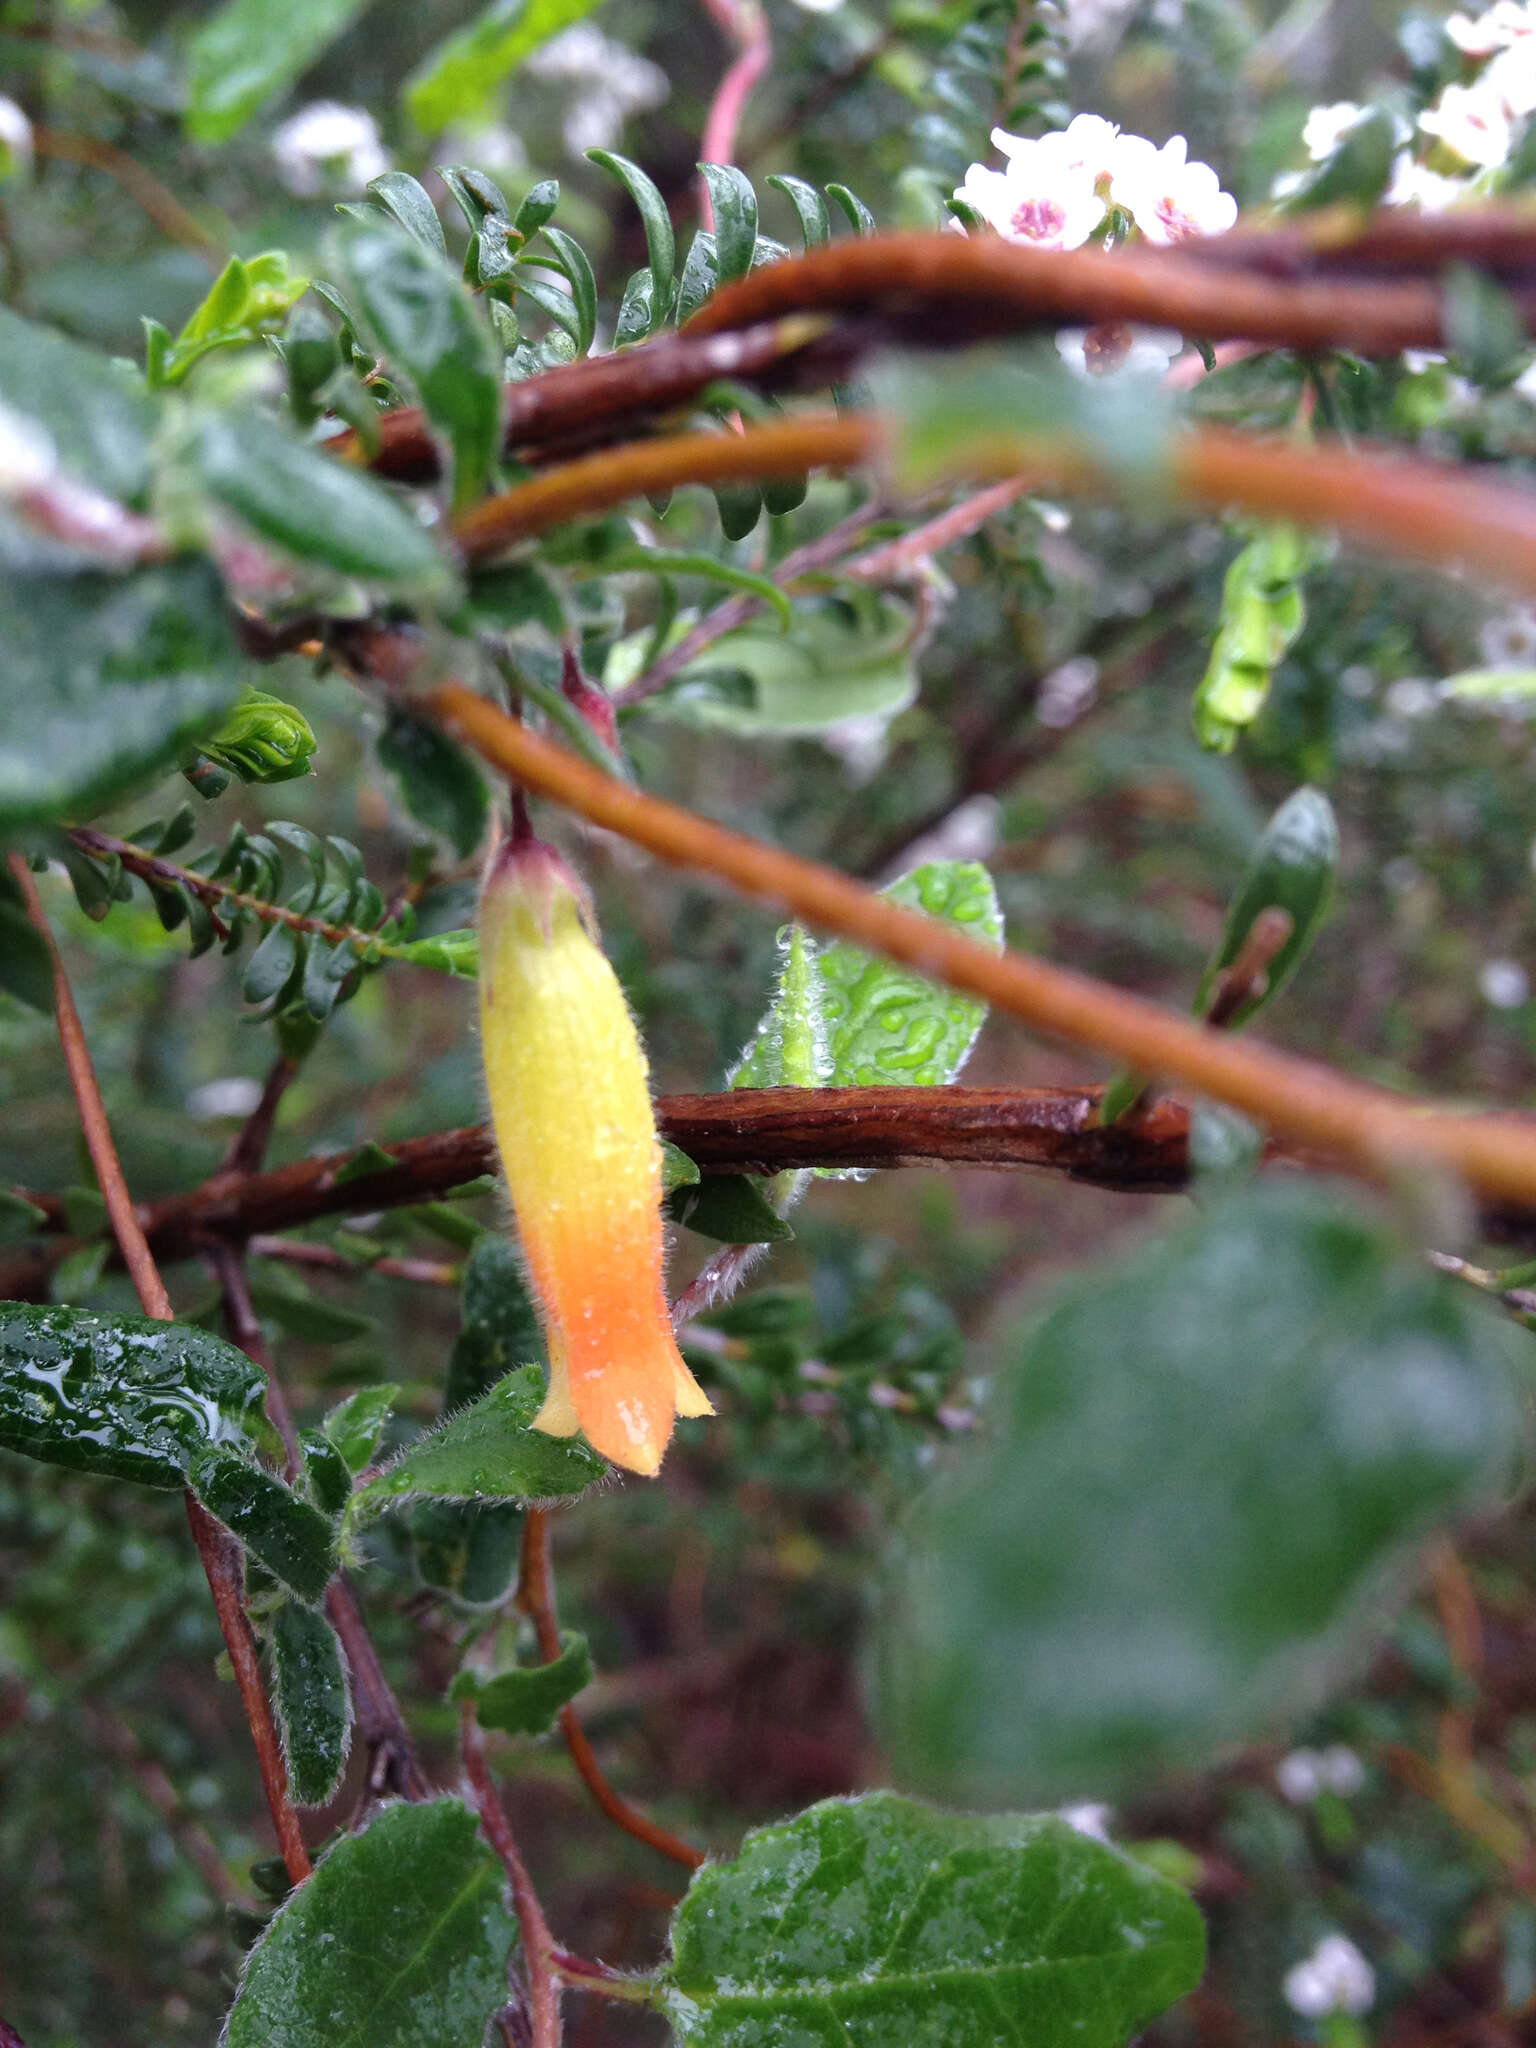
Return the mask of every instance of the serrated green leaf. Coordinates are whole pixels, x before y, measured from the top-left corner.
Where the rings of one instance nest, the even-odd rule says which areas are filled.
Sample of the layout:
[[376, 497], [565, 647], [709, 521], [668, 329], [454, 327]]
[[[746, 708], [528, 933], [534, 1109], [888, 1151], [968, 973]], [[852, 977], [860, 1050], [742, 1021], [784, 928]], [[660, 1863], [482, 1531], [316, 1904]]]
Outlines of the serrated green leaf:
[[422, 1501], [410, 1509], [409, 1526], [418, 1572], [425, 1585], [471, 1607], [495, 1605], [505, 1598], [516, 1580], [523, 1523], [522, 1509], [514, 1504], [493, 1502], [471, 1505], [448, 1501]]
[[582, 1492], [609, 1469], [603, 1460], [579, 1442], [551, 1437], [529, 1427], [545, 1396], [544, 1374], [537, 1366], [525, 1366], [509, 1374], [485, 1394], [399, 1454], [383, 1473], [353, 1494], [352, 1515], [356, 1521], [383, 1511], [399, 1500], [423, 1497], [467, 1501], [559, 1498]]
[[696, 1183], [681, 1185], [664, 1197], [664, 1212], [672, 1220], [704, 1236], [729, 1244], [788, 1242], [794, 1238], [793, 1228], [778, 1214], [761, 1191], [761, 1184], [749, 1176], [704, 1174]]
[[120, 576], [92, 571], [69, 575], [0, 574], [0, 642], [6, 649], [6, 687], [0, 694], [0, 831], [22, 823], [85, 818], [133, 785], [174, 764], [194, 741], [216, 728], [241, 690], [240, 664], [222, 586], [210, 563], [185, 559]]
[[192, 477], [209, 496], [232, 511], [263, 539], [305, 560], [313, 560], [345, 575], [393, 585], [424, 599], [448, 596], [454, 577], [428, 532], [382, 484], [288, 434], [276, 422], [248, 409], [241, 412], [202, 413], [179, 450]]
[[675, 239], [670, 216], [660, 192], [648, 175], [630, 159], [608, 149], [594, 148], [586, 151], [587, 158], [619, 179], [639, 211], [645, 233], [652, 285], [648, 309], [648, 323], [641, 332], [649, 334], [664, 322], [672, 306], [675, 271]]
[[418, 821], [446, 839], [460, 858], [467, 858], [481, 842], [488, 816], [489, 800], [485, 782], [474, 762], [434, 724], [418, 720], [404, 710], [393, 710], [377, 744], [380, 761], [397, 777], [406, 806]]
[[[819, 959], [832, 1085], [942, 1085], [954, 1081], [986, 1017], [986, 1004], [928, 981], [911, 970], [839, 941], [823, 949]], [[978, 863], [940, 861], [921, 866], [880, 892], [891, 900], [933, 916], [996, 949], [1002, 948], [1002, 918], [990, 874]]]
[[746, 174], [734, 166], [700, 163], [697, 167], [707, 184], [712, 202], [715, 268], [720, 285], [744, 277], [750, 268], [757, 237], [758, 208], [755, 192]]
[[457, 1799], [381, 1807], [364, 1832], [340, 1836], [306, 1883], [291, 1893], [251, 1952], [226, 2028], [223, 2048], [465, 2048], [480, 2048], [492, 2015], [507, 1999], [507, 1962], [516, 1932], [503, 1900], [504, 1876], [500, 1863], [478, 1835], [475, 1816]]
[[1231, 1194], [1188, 1226], [1070, 1288], [1012, 1350], [987, 1445], [919, 1506], [886, 1624], [885, 1720], [905, 1769], [963, 1799], [1116, 1795], [1224, 1742], [1279, 1730], [1361, 1654], [1413, 1547], [1443, 1522], [1486, 1502], [1507, 1477], [1521, 1440], [1512, 1345], [1529, 1342], [1486, 1304], [1432, 1272], [1342, 1192], [1307, 1183], [1260, 1185]]
[[699, 1870], [674, 1918], [672, 1958], [659, 1977], [664, 2008], [685, 2048], [879, 2048], [897, 2038], [944, 2044], [944, 2048], [994, 2048], [1002, 2040], [1042, 2048], [1121, 2048], [1133, 2033], [1200, 1981], [1205, 1935], [1197, 1908], [1169, 1881], [1048, 1814], [977, 1817], [942, 1813], [882, 1791], [823, 1803], [785, 1823], [749, 1833], [737, 1858]]
[[288, 1600], [279, 1610], [271, 1630], [270, 1645], [274, 1680], [273, 1701], [279, 1723], [291, 1797], [298, 1806], [317, 1807], [325, 1804], [337, 1790], [350, 1750], [352, 1714], [347, 1672], [340, 1641], [323, 1616], [301, 1603]]
[[564, 1635], [560, 1656], [539, 1666], [520, 1666], [484, 1676], [470, 1669], [460, 1670], [450, 1688], [449, 1699], [473, 1698], [478, 1719], [483, 1728], [511, 1734], [537, 1736], [552, 1728], [562, 1707], [575, 1698], [594, 1678], [593, 1664], [585, 1637], [579, 1634]]
[[452, 125], [472, 128], [491, 116], [499, 104], [499, 88], [521, 62], [550, 37], [590, 13], [598, 0], [495, 0], [471, 22], [452, 35], [424, 60], [406, 83], [405, 106], [420, 129], [430, 134]]
[[419, 400], [435, 433], [450, 451], [454, 507], [461, 509], [482, 494], [501, 449], [501, 385], [499, 353], [473, 299], [445, 262], [415, 239], [391, 229], [352, 233], [343, 242], [343, 262], [359, 320], [391, 371]]
[[0, 404], [40, 426], [47, 434], [65, 471], [114, 499], [133, 505], [141, 504], [149, 487], [151, 442], [162, 408], [146, 394], [132, 369], [0, 305]]
[[362, 9], [367, 0], [229, 0], [196, 30], [189, 47], [189, 95], [186, 119], [187, 132], [200, 143], [222, 142], [238, 131], [265, 102], [298, 76]]
[[261, 1426], [265, 1384], [261, 1370], [232, 1345], [206, 1332], [180, 1324], [0, 1302], [0, 1444], [45, 1462], [161, 1488], [182, 1488], [195, 1459], [211, 1445], [245, 1447]]
[[224, 1524], [254, 1558], [303, 1601], [319, 1603], [337, 1566], [333, 1520], [297, 1495], [277, 1477], [215, 1445], [202, 1451], [193, 1465], [189, 1480], [204, 1506]]
[[324, 1433], [336, 1447], [354, 1475], [364, 1470], [373, 1457], [381, 1434], [399, 1392], [394, 1385], [382, 1384], [362, 1388], [327, 1414], [322, 1425]]
[[774, 997], [741, 1059], [726, 1077], [728, 1088], [826, 1085], [833, 1067], [824, 1007], [824, 986], [814, 942], [802, 926], [793, 923], [780, 938], [785, 960]]

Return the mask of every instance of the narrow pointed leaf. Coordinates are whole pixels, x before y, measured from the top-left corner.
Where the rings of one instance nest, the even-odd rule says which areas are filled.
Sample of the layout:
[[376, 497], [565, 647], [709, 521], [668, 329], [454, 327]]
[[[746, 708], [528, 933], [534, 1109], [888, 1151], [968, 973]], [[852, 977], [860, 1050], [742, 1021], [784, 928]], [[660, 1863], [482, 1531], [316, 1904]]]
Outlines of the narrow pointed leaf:
[[762, 1193], [760, 1181], [744, 1175], [702, 1175], [696, 1183], [678, 1186], [664, 1198], [666, 1216], [699, 1234], [729, 1244], [788, 1242], [795, 1236], [793, 1228], [780, 1216]]
[[417, 179], [402, 171], [392, 170], [370, 180], [367, 191], [417, 243], [438, 259], [446, 258], [447, 246], [440, 219], [426, 190]]
[[320, 1807], [334, 1794], [344, 1770], [350, 1747], [352, 1712], [347, 1673], [339, 1639], [323, 1616], [299, 1602], [288, 1601], [278, 1612], [271, 1634], [274, 1704], [278, 1717], [292, 1798], [299, 1806]]
[[718, 281], [723, 285], [744, 276], [751, 267], [757, 232], [757, 201], [750, 180], [735, 166], [701, 163], [698, 167], [708, 186], [714, 214], [714, 250]]
[[675, 273], [675, 239], [670, 216], [660, 192], [648, 175], [628, 158], [610, 150], [595, 148], [587, 150], [587, 158], [618, 178], [639, 210], [646, 238], [652, 284], [649, 333], [665, 320], [671, 308]]
[[378, 1441], [398, 1394], [397, 1388], [386, 1384], [362, 1388], [327, 1414], [323, 1423], [324, 1433], [340, 1452], [353, 1475], [363, 1471], [373, 1457]]

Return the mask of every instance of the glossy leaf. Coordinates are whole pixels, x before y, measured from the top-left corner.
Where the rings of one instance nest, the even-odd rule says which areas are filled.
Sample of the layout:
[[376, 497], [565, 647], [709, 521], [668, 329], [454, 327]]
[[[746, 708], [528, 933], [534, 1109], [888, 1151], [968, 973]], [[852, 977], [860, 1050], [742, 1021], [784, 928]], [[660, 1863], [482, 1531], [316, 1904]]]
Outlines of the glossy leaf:
[[844, 184], [837, 182], [827, 183], [825, 190], [828, 197], [839, 207], [858, 236], [863, 237], [877, 232], [877, 224], [873, 215], [865, 203]]
[[762, 1192], [760, 1182], [748, 1176], [703, 1174], [696, 1183], [679, 1186], [663, 1199], [666, 1216], [701, 1235], [729, 1244], [789, 1242], [795, 1236], [792, 1227], [778, 1214]]
[[298, 1440], [302, 1454], [305, 1482], [310, 1496], [324, 1514], [338, 1515], [345, 1507], [352, 1489], [352, 1471], [342, 1451], [321, 1431], [305, 1430], [300, 1432]]
[[150, 482], [150, 443], [161, 411], [130, 368], [0, 305], [0, 404], [45, 430], [66, 473], [129, 505], [142, 502]]
[[312, 559], [342, 574], [393, 585], [422, 597], [444, 596], [452, 589], [453, 576], [426, 530], [378, 481], [284, 432], [276, 423], [250, 411], [204, 413], [180, 451], [190, 471], [207, 494], [240, 518], [261, 538], [303, 559]]
[[1285, 911], [1292, 919], [1291, 931], [1268, 967], [1264, 988], [1234, 1011], [1225, 1028], [1238, 1028], [1279, 993], [1309, 952], [1331, 904], [1339, 853], [1338, 829], [1331, 803], [1321, 791], [1308, 786], [1298, 790], [1274, 813], [1250, 859], [1228, 913], [1222, 936], [1205, 972], [1194, 1008], [1203, 1015], [1221, 973], [1234, 963], [1259, 915], [1270, 906]]
[[714, 254], [718, 282], [723, 285], [744, 276], [750, 268], [757, 236], [757, 199], [749, 179], [736, 167], [702, 162], [697, 166], [709, 189], [714, 216]]
[[303, 1600], [316, 1604], [322, 1599], [337, 1563], [332, 1521], [272, 1474], [216, 1447], [198, 1456], [190, 1480], [204, 1506], [233, 1533], [250, 1555]]
[[502, 1866], [478, 1834], [474, 1814], [456, 1798], [381, 1807], [363, 1832], [342, 1835], [303, 1885], [289, 1895], [250, 1954], [226, 2028], [223, 2048], [481, 2048], [491, 2016], [507, 1999], [507, 1961], [515, 1930], [504, 1902]]
[[352, 1714], [348, 1679], [340, 1641], [322, 1615], [298, 1602], [287, 1601], [279, 1610], [271, 1630], [270, 1647], [273, 1671], [273, 1702], [278, 1718], [292, 1799], [300, 1806], [316, 1807], [327, 1803], [340, 1782], [350, 1749]]
[[362, 1388], [327, 1414], [322, 1425], [324, 1433], [335, 1446], [354, 1475], [363, 1471], [373, 1458], [380, 1437], [398, 1395], [398, 1389], [389, 1383]]
[[661, 1142], [662, 1156], [662, 1187], [665, 1194], [676, 1188], [697, 1183], [701, 1177], [700, 1169], [694, 1161], [676, 1145], [664, 1140]]
[[795, 212], [806, 252], [821, 246], [830, 239], [830, 220], [825, 200], [813, 185], [802, 179], [785, 174], [771, 174], [766, 181], [769, 186], [782, 192], [789, 201]]
[[186, 123], [189, 134], [200, 143], [222, 142], [239, 130], [266, 101], [298, 77], [362, 10], [367, 0], [229, 0], [197, 28], [189, 48], [189, 96]]
[[675, 239], [670, 216], [660, 192], [647, 174], [628, 158], [610, 150], [595, 148], [586, 151], [587, 158], [619, 179], [639, 211], [645, 233], [652, 285], [645, 333], [653, 332], [665, 319], [672, 305], [675, 271]]
[[715, 291], [719, 282], [715, 237], [707, 231], [699, 230], [694, 235], [685, 258], [678, 286], [675, 315], [678, 326], [684, 325]]
[[399, 708], [392, 710], [377, 744], [380, 761], [397, 777], [406, 807], [421, 824], [445, 838], [460, 858], [467, 858], [481, 842], [488, 816], [489, 802], [485, 781], [472, 760], [434, 724], [422, 721]]
[[468, 292], [441, 259], [415, 239], [388, 229], [351, 235], [343, 245], [346, 274], [361, 323], [387, 365], [418, 398], [434, 431], [450, 451], [454, 507], [461, 508], [482, 494], [501, 447], [501, 363], [489, 331]]
[[556, 253], [559, 268], [571, 287], [571, 302], [575, 316], [573, 334], [578, 354], [584, 355], [591, 348], [595, 333], [597, 306], [596, 282], [589, 259], [574, 238], [548, 224], [543, 231], [545, 238]]
[[577, 1495], [608, 1471], [606, 1463], [582, 1444], [537, 1433], [529, 1425], [545, 1399], [544, 1375], [537, 1366], [525, 1366], [511, 1373], [478, 1400], [402, 1451], [381, 1475], [353, 1494], [353, 1520], [360, 1520], [409, 1498], [436, 1498], [460, 1501], [545, 1499]]
[[367, 192], [419, 244], [431, 255], [439, 259], [447, 258], [447, 246], [441, 223], [430, 196], [419, 181], [406, 172], [391, 170], [369, 181]]
[[[870, 593], [851, 603], [834, 598], [796, 605], [789, 632], [761, 620], [726, 635], [684, 668], [668, 694], [656, 700], [657, 709], [686, 722], [760, 736], [816, 732], [855, 716], [893, 716], [912, 702], [918, 690], [909, 611], [895, 600]], [[742, 675], [749, 687], [745, 699], [701, 693], [692, 687], [722, 674]]]
[[888, 1792], [822, 1803], [786, 1823], [753, 1831], [732, 1862], [707, 1864], [695, 1877], [674, 1921], [672, 1958], [661, 1974], [662, 2003], [684, 2048], [880, 2048], [897, 2039], [944, 2044], [944, 2048], [993, 2048], [1004, 2040], [1039, 2048], [1116, 2048], [1200, 1980], [1205, 1939], [1199, 1912], [1178, 1887], [1052, 1815], [975, 1816], [941, 1813]]
[[730, 1087], [825, 1086], [833, 1070], [824, 1005], [824, 984], [814, 940], [799, 924], [792, 924], [780, 938], [784, 962], [775, 996], [740, 1061], [726, 1077]]
[[206, 1332], [180, 1324], [0, 1302], [0, 1444], [42, 1461], [162, 1488], [182, 1488], [195, 1461], [211, 1445], [247, 1448], [250, 1434], [263, 1427], [264, 1375], [237, 1347]]
[[1413, 1546], [1445, 1521], [1487, 1502], [1507, 1479], [1521, 1439], [1511, 1347], [1528, 1341], [1327, 1186], [1275, 1183], [1230, 1194], [1187, 1227], [1075, 1285], [1011, 1349], [988, 1444], [922, 1502], [909, 1535], [886, 1633], [886, 1720], [902, 1765], [955, 1797], [1111, 1797], [1223, 1742], [1279, 1731], [1361, 1653]]
[[[822, 949], [819, 961], [833, 1085], [943, 1085], [955, 1080], [987, 1015], [985, 1003], [924, 979], [909, 968], [863, 952], [841, 940]], [[990, 875], [979, 863], [933, 862], [913, 870], [880, 893], [892, 900], [944, 921], [991, 948], [1002, 948], [1002, 917]]]
[[83, 819], [138, 782], [172, 765], [199, 737], [216, 728], [241, 690], [240, 665], [220, 580], [209, 563], [188, 559], [118, 575], [89, 571], [78, 574], [0, 574], [0, 643], [5, 647], [5, 688], [0, 694], [0, 827], [62, 818]]
[[486, 1676], [467, 1668], [459, 1672], [450, 1689], [450, 1699], [473, 1698], [478, 1719], [484, 1728], [511, 1734], [537, 1736], [552, 1728], [562, 1707], [575, 1698], [593, 1680], [593, 1666], [586, 1639], [578, 1633], [564, 1636], [560, 1656], [542, 1665], [515, 1667]]
[[598, 0], [491, 0], [491, 4], [426, 58], [407, 83], [404, 100], [411, 117], [424, 132], [434, 133], [451, 124], [472, 128], [491, 118], [499, 105], [499, 88], [519, 64], [546, 40], [591, 12]]

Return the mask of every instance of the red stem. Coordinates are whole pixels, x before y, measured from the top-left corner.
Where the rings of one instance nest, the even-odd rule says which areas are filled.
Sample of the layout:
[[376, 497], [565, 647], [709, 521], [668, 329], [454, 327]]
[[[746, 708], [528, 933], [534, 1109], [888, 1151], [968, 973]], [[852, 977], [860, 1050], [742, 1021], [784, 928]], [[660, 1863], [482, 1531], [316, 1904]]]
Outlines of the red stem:
[[473, 1699], [461, 1703], [460, 1740], [465, 1774], [474, 1797], [484, 1833], [507, 1870], [521, 1933], [527, 1972], [531, 2031], [530, 2048], [557, 2048], [561, 2040], [560, 1987], [552, 1963], [554, 1945], [550, 1931], [486, 1761], [484, 1738], [476, 1719]]

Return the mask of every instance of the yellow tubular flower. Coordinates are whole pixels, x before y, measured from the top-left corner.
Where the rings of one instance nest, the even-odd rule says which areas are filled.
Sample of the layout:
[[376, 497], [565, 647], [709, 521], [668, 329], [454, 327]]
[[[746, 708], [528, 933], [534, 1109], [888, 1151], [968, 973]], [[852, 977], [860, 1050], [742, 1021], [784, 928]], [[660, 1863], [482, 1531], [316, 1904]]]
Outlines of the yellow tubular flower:
[[492, 1118], [527, 1268], [544, 1323], [551, 1369], [550, 1389], [533, 1426], [558, 1437], [582, 1432], [603, 1456], [643, 1475], [657, 1472], [677, 1416], [714, 1412], [676, 1349], [664, 1292], [660, 1157], [645, 1056], [614, 972], [595, 940], [590, 900], [563, 858], [546, 844], [527, 840], [506, 845], [491, 860], [481, 895], [479, 968], [483, 1051]]

